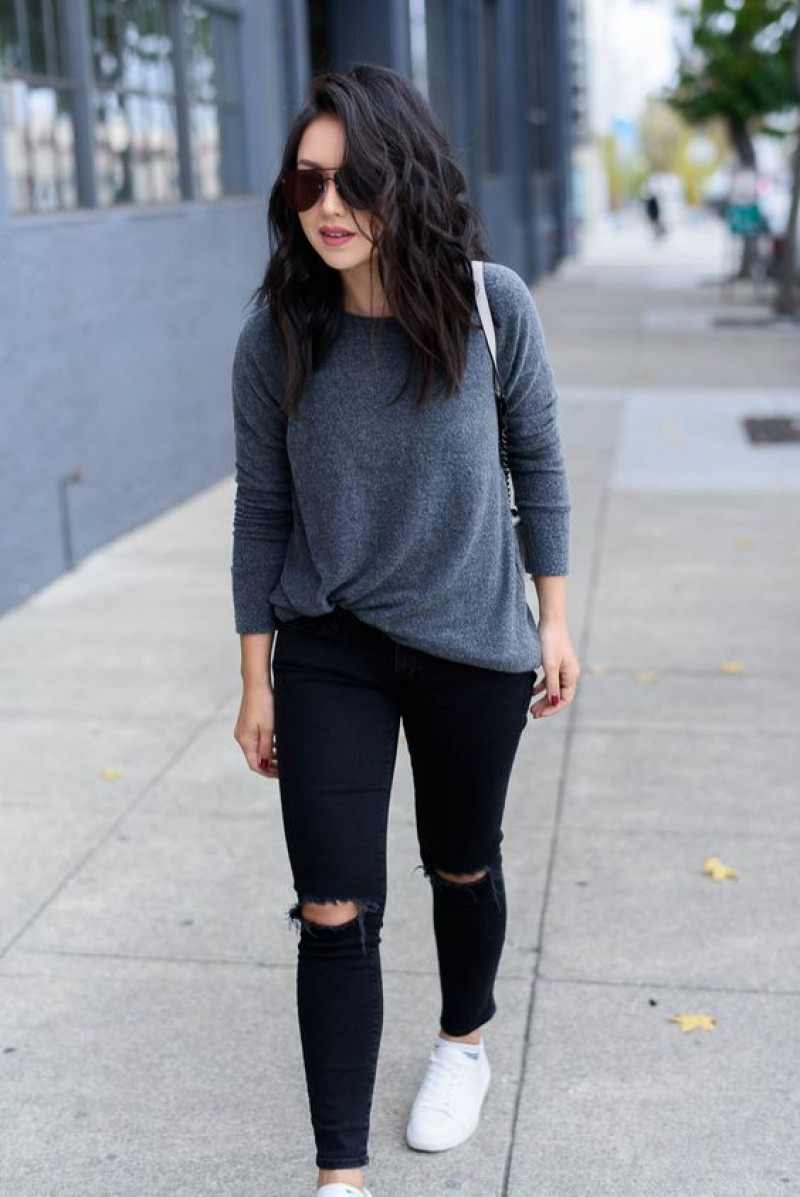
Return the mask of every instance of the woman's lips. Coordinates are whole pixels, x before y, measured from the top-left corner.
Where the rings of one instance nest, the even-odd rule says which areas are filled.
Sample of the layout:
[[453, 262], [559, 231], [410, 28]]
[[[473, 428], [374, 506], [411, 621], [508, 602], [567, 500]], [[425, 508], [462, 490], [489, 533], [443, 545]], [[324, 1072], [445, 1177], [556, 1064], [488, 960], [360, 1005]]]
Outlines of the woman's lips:
[[325, 232], [321, 232], [320, 234], [325, 244], [332, 247], [344, 245], [350, 241], [355, 234], [351, 233], [337, 236], [331, 235]]

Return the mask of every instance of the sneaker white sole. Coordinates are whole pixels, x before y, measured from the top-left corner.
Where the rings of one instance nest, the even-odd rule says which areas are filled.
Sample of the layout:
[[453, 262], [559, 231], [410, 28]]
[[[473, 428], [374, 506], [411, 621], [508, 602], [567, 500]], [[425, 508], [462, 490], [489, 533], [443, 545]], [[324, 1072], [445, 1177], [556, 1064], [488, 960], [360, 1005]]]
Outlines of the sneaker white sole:
[[480, 1122], [483, 1107], [491, 1081], [491, 1070], [487, 1067], [483, 1082], [481, 1094], [476, 1113], [470, 1124], [465, 1128], [461, 1127], [456, 1128], [452, 1137], [445, 1140], [439, 1139], [433, 1142], [415, 1134], [407, 1126], [406, 1135], [406, 1142], [413, 1150], [432, 1152], [448, 1150], [463, 1143], [473, 1135]]
[[[372, 1197], [371, 1193], [367, 1188], [359, 1189], [354, 1186], [346, 1186], [346, 1184], [342, 1182], [327, 1182], [330, 1187], [338, 1183], [342, 1183], [343, 1191], [348, 1193], [352, 1192], [353, 1193], [363, 1194], [363, 1197]], [[319, 1186], [316, 1192], [318, 1194], [324, 1186]]]

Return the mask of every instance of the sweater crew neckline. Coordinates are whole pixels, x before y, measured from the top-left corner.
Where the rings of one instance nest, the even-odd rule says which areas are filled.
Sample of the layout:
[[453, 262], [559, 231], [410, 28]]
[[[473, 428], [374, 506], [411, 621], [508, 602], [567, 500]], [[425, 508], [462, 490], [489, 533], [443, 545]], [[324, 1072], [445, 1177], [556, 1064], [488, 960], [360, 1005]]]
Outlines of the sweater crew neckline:
[[341, 310], [341, 316], [354, 320], [369, 322], [393, 322], [397, 323], [397, 318], [393, 316], [387, 316], [373, 317]]

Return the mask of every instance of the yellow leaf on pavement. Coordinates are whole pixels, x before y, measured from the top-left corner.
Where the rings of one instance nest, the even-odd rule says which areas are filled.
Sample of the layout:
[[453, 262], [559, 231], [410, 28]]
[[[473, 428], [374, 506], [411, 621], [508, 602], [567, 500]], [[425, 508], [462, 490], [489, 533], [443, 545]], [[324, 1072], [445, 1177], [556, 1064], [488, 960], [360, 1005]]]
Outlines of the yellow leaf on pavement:
[[635, 680], [639, 683], [650, 683], [658, 680], [658, 673], [655, 671], [642, 670], [635, 673]]
[[107, 768], [102, 771], [102, 776], [108, 780], [116, 780], [123, 775], [123, 770], [116, 768]]
[[721, 664], [720, 668], [723, 673], [730, 674], [738, 674], [744, 672], [745, 666], [742, 662], [730, 661], [726, 661]]
[[714, 1017], [704, 1014], [678, 1014], [667, 1019], [667, 1021], [679, 1023], [683, 1033], [698, 1029], [707, 1030], [714, 1030], [717, 1021]]
[[724, 865], [720, 859], [714, 855], [706, 859], [703, 864], [703, 871], [715, 881], [722, 881], [728, 879], [739, 879], [738, 873], [728, 866]]

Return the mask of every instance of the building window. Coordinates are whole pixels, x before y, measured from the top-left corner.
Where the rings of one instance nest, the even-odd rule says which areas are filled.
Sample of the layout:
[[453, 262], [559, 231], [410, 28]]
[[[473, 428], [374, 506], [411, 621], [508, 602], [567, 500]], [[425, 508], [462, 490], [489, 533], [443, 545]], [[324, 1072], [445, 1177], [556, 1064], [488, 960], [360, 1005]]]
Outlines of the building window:
[[21, 214], [86, 206], [147, 205], [190, 199], [212, 200], [247, 190], [239, 55], [240, 20], [234, 8], [219, 8], [209, 0], [0, 0], [0, 84], [3, 90], [4, 144], [11, 212]]
[[239, 56], [238, 21], [227, 14], [211, 10], [192, 0], [184, 0], [184, 26], [186, 35], [187, 83], [190, 130], [193, 190], [197, 198], [210, 199], [245, 190], [243, 130], [243, 116], [239, 82], [241, 75]]
[[167, 0], [91, 0], [91, 56], [93, 76], [94, 156], [98, 204], [102, 206], [124, 203], [148, 204], [181, 199], [178, 138], [176, 128], [176, 95], [172, 40], [169, 34]]
[[9, 207], [12, 213], [37, 212], [74, 208], [78, 202], [75, 154], [75, 107], [76, 83], [70, 70], [66, 50], [65, 1], [58, 0], [0, 0], [0, 84], [2, 88], [3, 140]]

